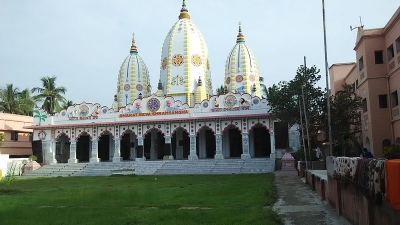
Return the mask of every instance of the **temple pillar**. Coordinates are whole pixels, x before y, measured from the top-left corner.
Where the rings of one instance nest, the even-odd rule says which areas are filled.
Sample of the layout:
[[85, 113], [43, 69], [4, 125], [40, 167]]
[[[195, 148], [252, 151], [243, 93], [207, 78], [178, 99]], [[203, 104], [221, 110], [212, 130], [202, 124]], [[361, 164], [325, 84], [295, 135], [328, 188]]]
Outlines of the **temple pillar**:
[[76, 155], [77, 141], [75, 140], [71, 140], [70, 149], [70, 157], [68, 161], [68, 163], [78, 163], [78, 159], [76, 159]]
[[165, 136], [165, 154], [166, 154], [163, 158], [163, 160], [173, 160], [174, 158], [172, 153], [171, 140], [171, 136]]
[[114, 153], [112, 161], [115, 162], [120, 162], [122, 161], [122, 157], [120, 157], [120, 143], [121, 139], [119, 137], [115, 137], [117, 138], [114, 138]]
[[196, 153], [196, 135], [189, 135], [190, 139], [190, 153], [188, 157], [189, 160], [198, 160], [198, 157]]
[[274, 158], [276, 157], [275, 150], [275, 138], [274, 131], [270, 131], [269, 134], [270, 132], [270, 141], [271, 151], [270, 158]]
[[95, 163], [100, 162], [100, 158], [98, 156], [98, 139], [94, 138], [92, 138], [91, 145], [91, 152], [90, 163]]
[[144, 142], [143, 137], [139, 136], [138, 135], [137, 142], [137, 148], [136, 146], [137, 152], [141, 152], [142, 156], [143, 157], [136, 157], [135, 161], [146, 161], [146, 159], [144, 155]]
[[224, 159], [224, 157], [222, 153], [222, 135], [220, 134], [215, 134], [216, 148], [216, 153], [214, 157], [216, 159]]
[[249, 159], [251, 158], [249, 152], [249, 137], [248, 133], [242, 133], [242, 146], [243, 152], [241, 156], [241, 159]]

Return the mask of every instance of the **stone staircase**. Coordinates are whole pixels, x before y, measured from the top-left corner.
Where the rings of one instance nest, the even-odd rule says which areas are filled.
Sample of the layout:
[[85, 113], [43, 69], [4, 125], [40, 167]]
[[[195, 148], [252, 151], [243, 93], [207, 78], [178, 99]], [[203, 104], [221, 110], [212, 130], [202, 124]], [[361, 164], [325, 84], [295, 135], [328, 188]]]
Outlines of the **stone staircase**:
[[232, 174], [255, 173], [262, 173], [273, 172], [275, 167], [275, 160], [267, 158], [254, 158], [246, 160], [238, 159], [230, 159], [218, 160], [212, 159], [190, 160], [176, 160], [154, 161], [137, 161], [115, 162], [86, 163], [68, 164], [58, 164], [45, 166], [37, 170], [24, 175], [28, 177], [71, 176], [99, 176], [122, 175], [128, 175], [132, 174], [139, 175], [151, 175], [155, 174], [160, 175], [191, 174]]
[[71, 176], [75, 174], [80, 173], [86, 166], [87, 168], [88, 163], [84, 163], [70, 164], [62, 163], [64, 164], [57, 164], [45, 166], [42, 167], [37, 170], [24, 174], [25, 177], [54, 177], [63, 176], [61, 177], [67, 176]]

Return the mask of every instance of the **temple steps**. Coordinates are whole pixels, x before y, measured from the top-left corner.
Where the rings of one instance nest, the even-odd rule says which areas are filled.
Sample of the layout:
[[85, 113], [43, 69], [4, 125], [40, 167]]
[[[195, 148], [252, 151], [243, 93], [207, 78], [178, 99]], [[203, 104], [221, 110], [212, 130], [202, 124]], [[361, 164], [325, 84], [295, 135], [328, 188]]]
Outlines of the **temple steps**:
[[252, 158], [250, 159], [225, 159], [221, 160], [211, 159], [189, 160], [175, 160], [153, 161], [135, 161], [113, 162], [87, 163], [66, 164], [66, 163], [45, 166], [35, 171], [26, 174], [23, 176], [32, 177], [77, 176], [99, 176], [122, 175], [129, 175], [133, 174], [138, 175], [163, 175], [186, 174], [233, 174], [264, 173], [273, 172], [275, 167], [275, 160], [267, 158]]

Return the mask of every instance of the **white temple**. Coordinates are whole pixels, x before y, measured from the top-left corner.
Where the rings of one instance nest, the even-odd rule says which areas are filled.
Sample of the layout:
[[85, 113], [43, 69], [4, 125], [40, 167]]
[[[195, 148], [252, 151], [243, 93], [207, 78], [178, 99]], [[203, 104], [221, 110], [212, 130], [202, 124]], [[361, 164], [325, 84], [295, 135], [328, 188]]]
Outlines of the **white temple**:
[[[33, 126], [34, 140], [40, 143], [45, 164], [112, 161], [117, 162], [125, 160], [184, 160], [238, 158], [245, 159], [257, 157], [275, 157], [276, 148], [274, 129], [274, 120], [268, 112], [269, 106], [266, 99], [262, 99], [256, 58], [245, 41], [240, 24], [236, 43], [228, 54], [225, 69], [225, 94], [213, 95], [212, 83], [207, 45], [200, 31], [193, 22], [183, 1], [179, 19], [168, 32], [162, 47], [159, 82], [155, 93], [151, 93], [150, 75], [145, 63], [139, 54], [133, 37], [129, 55], [125, 59], [120, 67], [114, 104], [110, 107], [84, 102], [72, 106], [53, 115], [48, 115], [43, 109], [35, 109]], [[296, 129], [287, 131], [289, 146], [295, 149], [299, 146], [298, 133]]]

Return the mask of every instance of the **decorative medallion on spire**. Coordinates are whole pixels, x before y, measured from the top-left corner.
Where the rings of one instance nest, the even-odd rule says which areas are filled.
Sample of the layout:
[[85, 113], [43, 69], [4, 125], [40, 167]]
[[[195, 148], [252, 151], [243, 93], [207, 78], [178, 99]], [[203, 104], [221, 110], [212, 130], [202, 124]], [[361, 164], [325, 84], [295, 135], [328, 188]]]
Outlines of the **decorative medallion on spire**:
[[237, 36], [237, 43], [240, 42], [244, 42], [244, 37], [242, 33], [241, 22], [239, 22], [239, 32]]
[[134, 32], [132, 35], [132, 44], [130, 49], [130, 53], [138, 53], [137, 48], [135, 42]]
[[186, 7], [186, 5], [185, 0], [183, 0], [182, 7], [182, 8], [180, 12], [179, 19], [190, 19], [190, 16]]

